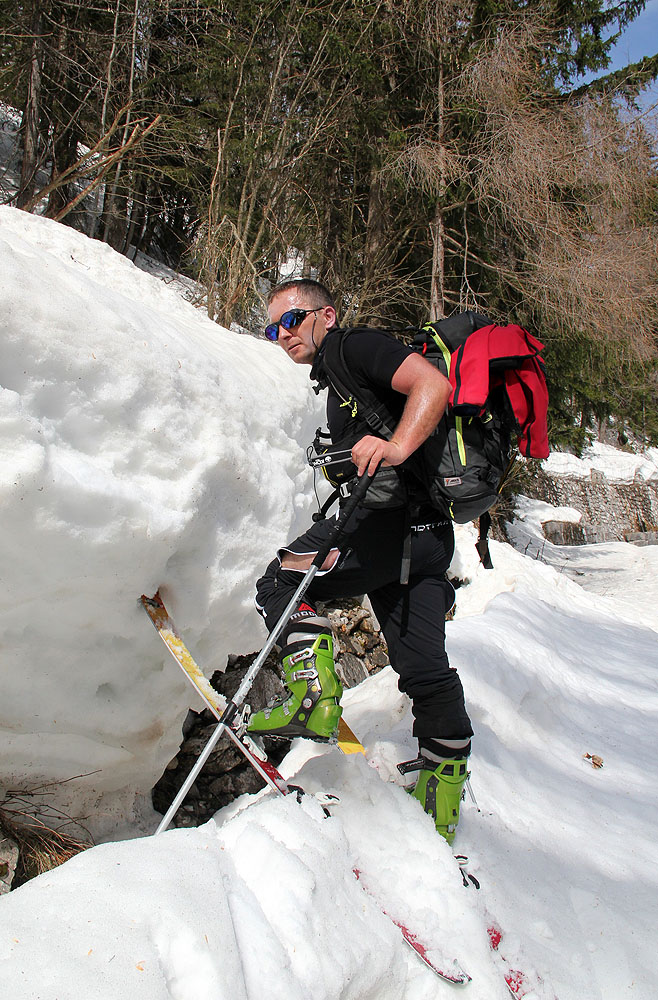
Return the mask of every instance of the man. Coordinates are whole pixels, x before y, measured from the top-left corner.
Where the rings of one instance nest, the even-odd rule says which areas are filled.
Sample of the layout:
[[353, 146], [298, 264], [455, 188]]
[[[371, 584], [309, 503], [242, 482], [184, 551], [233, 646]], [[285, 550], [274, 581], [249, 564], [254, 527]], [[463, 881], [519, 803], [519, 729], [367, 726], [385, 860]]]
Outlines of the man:
[[[419, 774], [414, 793], [450, 844], [454, 838], [472, 733], [458, 672], [450, 668], [445, 651], [445, 613], [454, 602], [454, 590], [445, 577], [455, 547], [452, 526], [431, 504], [405, 465], [440, 420], [450, 395], [451, 385], [430, 363], [382, 330], [358, 329], [344, 341], [345, 362], [357, 385], [369, 388], [397, 420], [391, 441], [372, 434], [351, 400], [342, 399], [330, 383], [328, 391], [327, 416], [332, 444], [350, 448], [354, 475], [377, 474], [365, 498], [350, 519], [337, 549], [332, 550], [306, 592], [309, 601], [367, 594], [387, 641], [391, 664], [399, 676], [399, 688], [411, 698], [419, 755], [414, 768]], [[336, 736], [342, 688], [334, 670], [331, 623], [304, 600], [279, 638], [287, 695], [250, 719], [250, 732], [328, 741]], [[322, 360], [333, 336], [340, 336], [334, 303], [328, 290], [318, 282], [297, 278], [274, 287], [269, 299], [267, 337], [276, 341], [296, 364], [312, 365], [311, 378], [322, 378]], [[271, 632], [332, 525], [324, 519], [279, 551], [257, 584], [257, 605]], [[406, 538], [411, 545], [409, 583], [399, 582]]]

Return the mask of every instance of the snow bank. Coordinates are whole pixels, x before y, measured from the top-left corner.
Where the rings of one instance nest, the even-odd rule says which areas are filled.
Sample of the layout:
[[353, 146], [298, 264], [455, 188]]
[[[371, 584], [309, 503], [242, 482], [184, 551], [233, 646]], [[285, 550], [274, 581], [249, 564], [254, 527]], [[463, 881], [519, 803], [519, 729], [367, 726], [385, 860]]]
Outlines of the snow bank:
[[[361, 758], [343, 758], [335, 751], [310, 760], [299, 776], [309, 788], [340, 788], [340, 800], [329, 820], [314, 797], [261, 797], [217, 827], [212, 821], [198, 830], [175, 830], [154, 838], [97, 847], [14, 892], [0, 902], [0, 959], [3, 983], [11, 984], [11, 1000], [109, 1000], [128, 995], [135, 1000], [234, 1000], [266, 996], [291, 1000], [435, 1000], [452, 996], [453, 987], [438, 981], [419, 961], [381, 907], [413, 927], [430, 945], [429, 956], [438, 963], [457, 957], [475, 979], [470, 1000], [503, 1000], [508, 992], [488, 950], [485, 922], [465, 892], [452, 854], [418, 804], [395, 785], [383, 783]], [[40, 939], [38, 963], [33, 954], [37, 935]]]
[[107, 247], [58, 224], [11, 209], [0, 208], [0, 453], [2, 457], [0, 559], [3, 577], [0, 616], [4, 660], [0, 728], [0, 787], [66, 780], [91, 771], [94, 775], [70, 781], [54, 792], [57, 805], [77, 815], [92, 811], [95, 833], [110, 829], [131, 810], [136, 795], [148, 792], [176, 750], [190, 693], [136, 601], [160, 587], [208, 670], [225, 666], [227, 654], [258, 647], [265, 634], [252, 603], [253, 582], [271, 553], [307, 514], [310, 472], [302, 466], [300, 444], [311, 438], [319, 417], [307, 370], [296, 369], [273, 345], [219, 328], [154, 277], [145, 274]]
[[[515, 931], [507, 949], [520, 948], [514, 960], [549, 973], [554, 996], [562, 1000], [615, 1000], [654, 997], [658, 960], [645, 931], [654, 923], [658, 873], [655, 861], [655, 826], [658, 815], [658, 762], [653, 748], [658, 737], [658, 551], [617, 543], [563, 548], [547, 543], [541, 560], [492, 541], [493, 572], [475, 566], [472, 528], [458, 529], [458, 546], [472, 582], [457, 592], [457, 617], [447, 627], [450, 661], [460, 672], [476, 734], [472, 759], [473, 781], [481, 812], [476, 815], [465, 803], [455, 848], [469, 856], [473, 872], [482, 877], [483, 894], [505, 928]], [[603, 769], [595, 769], [586, 755], [602, 757]]]
[[658, 448], [651, 448], [642, 454], [638, 454], [621, 451], [601, 442], [593, 442], [583, 453], [582, 459], [565, 452], [553, 451], [541, 465], [548, 474], [560, 476], [565, 475], [589, 478], [593, 470], [604, 473], [608, 480], [615, 482], [631, 482], [635, 480], [658, 480]]

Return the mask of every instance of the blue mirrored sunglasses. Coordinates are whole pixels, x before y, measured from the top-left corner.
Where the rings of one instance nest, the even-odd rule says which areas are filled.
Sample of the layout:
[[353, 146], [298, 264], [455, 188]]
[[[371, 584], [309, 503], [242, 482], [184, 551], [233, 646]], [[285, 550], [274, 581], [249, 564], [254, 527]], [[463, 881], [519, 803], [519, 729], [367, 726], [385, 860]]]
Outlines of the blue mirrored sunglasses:
[[319, 307], [312, 309], [293, 309], [283, 313], [278, 322], [270, 324], [265, 327], [265, 336], [271, 341], [278, 341], [279, 327], [282, 326], [285, 330], [289, 330], [301, 324], [307, 315], [321, 310], [324, 307]]

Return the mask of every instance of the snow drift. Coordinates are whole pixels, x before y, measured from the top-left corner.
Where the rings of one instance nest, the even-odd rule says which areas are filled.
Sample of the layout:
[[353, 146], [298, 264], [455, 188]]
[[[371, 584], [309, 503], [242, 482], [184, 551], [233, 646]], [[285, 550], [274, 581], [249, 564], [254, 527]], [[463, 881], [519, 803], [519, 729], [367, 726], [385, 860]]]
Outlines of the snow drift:
[[1, 575], [0, 626], [3, 642], [3, 696], [0, 705], [0, 786], [68, 781], [49, 790], [58, 806], [77, 816], [94, 813], [88, 822], [96, 834], [112, 830], [151, 788], [179, 746], [181, 721], [191, 694], [137, 604], [138, 595], [162, 588], [209, 669], [223, 668], [228, 653], [257, 648], [265, 634], [252, 603], [254, 581], [265, 560], [308, 510], [310, 473], [302, 464], [300, 444], [312, 437], [319, 409], [305, 370], [295, 369], [273, 345], [217, 327], [155, 277], [146, 275], [108, 247], [58, 224], [11, 209], [0, 208], [0, 453], [2, 457], [0, 557]]

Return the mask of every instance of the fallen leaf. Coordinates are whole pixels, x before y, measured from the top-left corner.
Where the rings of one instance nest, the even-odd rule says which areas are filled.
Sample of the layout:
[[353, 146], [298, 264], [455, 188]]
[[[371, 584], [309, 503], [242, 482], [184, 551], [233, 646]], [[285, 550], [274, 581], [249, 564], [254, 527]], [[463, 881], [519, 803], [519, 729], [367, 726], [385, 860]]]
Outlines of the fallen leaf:
[[583, 758], [591, 761], [592, 765], [595, 769], [603, 768], [604, 764], [603, 760], [600, 756], [596, 755], [592, 755], [588, 753], [583, 754]]

